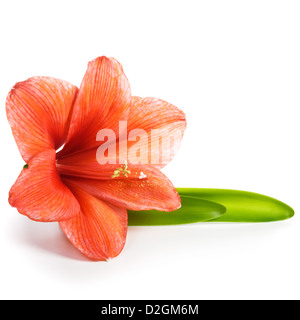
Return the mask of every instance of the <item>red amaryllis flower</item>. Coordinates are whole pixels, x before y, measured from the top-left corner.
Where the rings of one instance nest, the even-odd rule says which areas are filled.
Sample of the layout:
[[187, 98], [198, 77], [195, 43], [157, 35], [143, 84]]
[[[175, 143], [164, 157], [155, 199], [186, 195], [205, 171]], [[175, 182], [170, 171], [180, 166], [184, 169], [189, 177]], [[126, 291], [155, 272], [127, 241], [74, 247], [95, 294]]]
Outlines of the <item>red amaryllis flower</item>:
[[[142, 129], [147, 133], [153, 133], [153, 142], [161, 139], [153, 129], [159, 129], [160, 135], [175, 134], [176, 143], [180, 141], [186, 126], [185, 114], [173, 105], [159, 99], [132, 97], [129, 84], [121, 65], [113, 58], [99, 57], [89, 63], [86, 73], [79, 89], [66, 81], [48, 77], [34, 77], [16, 84], [8, 95], [6, 103], [7, 116], [16, 142], [22, 156], [26, 163], [17, 180], [9, 192], [9, 203], [21, 213], [36, 221], [49, 222], [58, 221], [60, 226], [73, 245], [89, 258], [97, 260], [105, 260], [117, 256], [124, 247], [127, 231], [127, 209], [136, 210], [146, 210], [155, 209], [163, 211], [172, 211], [180, 207], [180, 197], [168, 178], [159, 170], [167, 161], [151, 164], [140, 163], [134, 164], [127, 162], [99, 164], [96, 156], [98, 148], [105, 142], [95, 138], [101, 128], [108, 128], [116, 132], [116, 146], [122, 143], [117, 129], [120, 121], [127, 121], [127, 132], [136, 128]], [[141, 150], [148, 147], [148, 142], [140, 141]], [[156, 147], [154, 154], [161, 156], [161, 147]], [[121, 156], [117, 150], [116, 154], [119, 160]]]

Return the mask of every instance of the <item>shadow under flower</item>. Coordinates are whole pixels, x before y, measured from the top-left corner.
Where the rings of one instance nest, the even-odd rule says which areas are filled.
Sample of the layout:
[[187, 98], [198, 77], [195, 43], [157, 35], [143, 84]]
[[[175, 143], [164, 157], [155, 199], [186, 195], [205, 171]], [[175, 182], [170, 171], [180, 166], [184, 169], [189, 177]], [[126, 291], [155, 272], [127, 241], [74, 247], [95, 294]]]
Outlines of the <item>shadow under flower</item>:
[[14, 228], [13, 236], [16, 241], [20, 242], [24, 245], [34, 247], [40, 250], [47, 251], [51, 253], [71, 259], [85, 261], [90, 261], [73, 246], [67, 238], [56, 222], [42, 223], [34, 223], [25, 217], [24, 216], [24, 220], [18, 224], [18, 228]]

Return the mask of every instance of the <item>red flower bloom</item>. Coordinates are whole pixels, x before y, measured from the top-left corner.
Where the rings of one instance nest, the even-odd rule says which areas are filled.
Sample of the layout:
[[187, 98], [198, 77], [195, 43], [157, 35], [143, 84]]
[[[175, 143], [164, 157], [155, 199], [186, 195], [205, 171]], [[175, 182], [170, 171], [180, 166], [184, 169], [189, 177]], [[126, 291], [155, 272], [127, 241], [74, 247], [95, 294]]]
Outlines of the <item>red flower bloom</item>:
[[[142, 129], [149, 134], [152, 129], [160, 129], [160, 134], [175, 133], [178, 143], [181, 139], [186, 126], [185, 114], [173, 105], [159, 99], [132, 97], [129, 84], [121, 65], [113, 58], [100, 57], [88, 63], [88, 68], [79, 89], [68, 82], [48, 77], [34, 77], [16, 84], [7, 97], [6, 106], [7, 116], [15, 139], [21, 154], [27, 164], [10, 190], [9, 201], [21, 213], [33, 220], [47, 222], [58, 221], [60, 226], [73, 245], [89, 258], [97, 260], [104, 260], [117, 256], [124, 247], [127, 231], [127, 209], [136, 210], [147, 210], [154, 209], [171, 212], [180, 206], [180, 197], [168, 178], [159, 170], [167, 161], [156, 164], [105, 164], [98, 164], [96, 157], [97, 150], [103, 142], [95, 140], [100, 128], [109, 128], [118, 133], [119, 121], [127, 121], [129, 131], [136, 128]], [[161, 149], [155, 148], [156, 155], [161, 156]], [[116, 146], [121, 143], [117, 133]], [[160, 139], [154, 134], [153, 141]]]

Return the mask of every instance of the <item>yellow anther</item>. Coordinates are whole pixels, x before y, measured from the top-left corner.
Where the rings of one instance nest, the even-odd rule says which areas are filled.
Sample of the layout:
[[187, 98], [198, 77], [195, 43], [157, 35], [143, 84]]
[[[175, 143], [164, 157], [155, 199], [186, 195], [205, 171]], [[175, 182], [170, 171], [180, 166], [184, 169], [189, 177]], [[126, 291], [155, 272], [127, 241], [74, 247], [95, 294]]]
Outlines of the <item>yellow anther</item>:
[[130, 170], [126, 169], [128, 168], [126, 159], [123, 166], [123, 167], [118, 168], [115, 170], [114, 171], [114, 175], [113, 173], [112, 178], [119, 177], [121, 173], [126, 177], [131, 173]]

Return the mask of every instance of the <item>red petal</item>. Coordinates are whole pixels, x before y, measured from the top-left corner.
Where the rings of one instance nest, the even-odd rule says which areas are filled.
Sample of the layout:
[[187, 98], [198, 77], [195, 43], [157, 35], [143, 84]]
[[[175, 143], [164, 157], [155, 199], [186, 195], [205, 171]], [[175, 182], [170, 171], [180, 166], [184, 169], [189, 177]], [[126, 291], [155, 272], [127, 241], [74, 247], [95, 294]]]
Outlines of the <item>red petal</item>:
[[74, 108], [69, 132], [66, 144], [63, 150], [60, 152], [59, 157], [72, 153], [98, 146], [100, 144], [96, 140], [96, 136], [98, 131], [103, 128], [108, 128], [117, 131], [119, 120], [123, 120], [127, 119], [131, 103], [131, 96], [129, 83], [124, 73], [121, 65], [114, 58], [100, 57], [88, 63], [88, 68], [82, 82]]
[[64, 143], [68, 129], [69, 117], [78, 89], [69, 83], [61, 80], [47, 77], [33, 77], [23, 82], [17, 83], [8, 95], [6, 102], [6, 110], [8, 119], [15, 139], [25, 163], [36, 153], [46, 149], [57, 149]]
[[164, 167], [174, 156], [178, 150], [186, 127], [186, 118], [184, 112], [168, 102], [154, 98], [146, 98], [132, 97], [132, 105], [128, 121], [128, 132], [136, 128], [145, 130], [149, 137], [148, 145], [141, 146], [141, 150], [148, 150], [148, 152], [143, 152], [148, 159], [148, 160], [143, 159], [143, 163], [154, 165], [159, 168]]
[[78, 177], [82, 177], [94, 179], [111, 179], [114, 171], [118, 165], [109, 164], [101, 165], [97, 162], [96, 155], [96, 149], [92, 149], [83, 152], [71, 154], [71, 155], [62, 159], [57, 159], [57, 168], [60, 174], [63, 175]]
[[[104, 160], [115, 160], [111, 163], [118, 163], [127, 159], [128, 164], [132, 161], [131, 152], [138, 144], [140, 155], [137, 159], [143, 164], [149, 164], [158, 168], [164, 167], [174, 156], [179, 148], [186, 126], [185, 114], [178, 108], [162, 100], [151, 98], [143, 98], [134, 97], [127, 125], [128, 138], [133, 129], [142, 129], [146, 134], [146, 139], [140, 139], [140, 141], [127, 141], [127, 148], [128, 154], [119, 150], [121, 143], [120, 141], [110, 145], [114, 147], [116, 158], [107, 158]], [[103, 165], [99, 165], [96, 159], [97, 148], [93, 148], [87, 151], [68, 154], [58, 158], [58, 162], [62, 170], [69, 175], [73, 174], [77, 176], [101, 179], [109, 178], [110, 172], [115, 166]]]
[[81, 212], [75, 217], [66, 221], [62, 221], [59, 223], [65, 234], [75, 247], [88, 257], [95, 260], [106, 260], [117, 256], [124, 247], [127, 233], [127, 213], [126, 209], [119, 208], [104, 202], [90, 195], [73, 184], [69, 182], [68, 184], [70, 188], [75, 195], [79, 202], [81, 207]]
[[40, 221], [56, 221], [70, 218], [74, 216], [79, 212], [80, 208], [78, 203], [71, 191], [63, 184], [56, 169], [55, 162], [55, 150], [46, 150], [37, 154], [28, 161], [28, 168], [24, 168], [9, 193], [9, 203], [13, 206], [17, 208], [20, 213], [29, 217], [30, 219]]
[[98, 198], [109, 202], [117, 206], [132, 210], [147, 210], [154, 209], [162, 211], [172, 211], [178, 209], [180, 206], [181, 200], [176, 190], [169, 179], [164, 174], [154, 167], [141, 165], [128, 165], [128, 170], [130, 170], [130, 174], [126, 177], [121, 174], [119, 177], [108, 180], [86, 179], [82, 178], [66, 177], [63, 178], [64, 181], [71, 181], [90, 194]]

